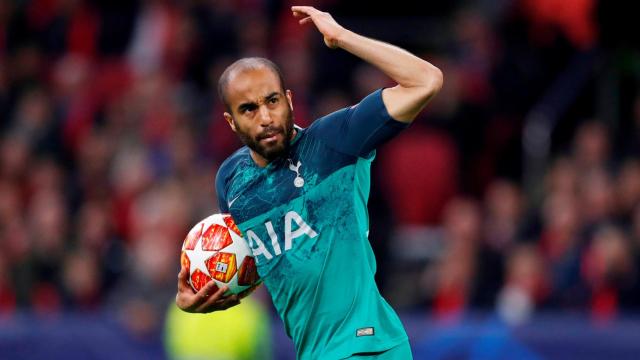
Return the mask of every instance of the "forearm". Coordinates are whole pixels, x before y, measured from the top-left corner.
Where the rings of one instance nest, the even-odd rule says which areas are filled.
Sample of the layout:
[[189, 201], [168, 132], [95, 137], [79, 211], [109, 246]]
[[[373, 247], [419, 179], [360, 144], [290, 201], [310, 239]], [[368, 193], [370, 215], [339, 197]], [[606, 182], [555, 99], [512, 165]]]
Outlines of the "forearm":
[[339, 47], [368, 62], [379, 69], [399, 84], [395, 87], [384, 89], [382, 93], [383, 102], [390, 116], [399, 121], [408, 123], [413, 121], [428, 102], [441, 89], [443, 78], [441, 71], [429, 63], [398, 47], [359, 35], [342, 27], [327, 13], [308, 6], [293, 6], [294, 16], [301, 17], [300, 24], [313, 22], [324, 37], [325, 44], [331, 48]]
[[379, 69], [401, 86], [406, 88], [419, 87], [428, 87], [433, 88], [436, 92], [440, 88], [442, 81], [442, 75], [440, 70], [428, 62], [396, 46], [366, 37], [345, 29], [335, 42], [337, 46], [366, 61]]

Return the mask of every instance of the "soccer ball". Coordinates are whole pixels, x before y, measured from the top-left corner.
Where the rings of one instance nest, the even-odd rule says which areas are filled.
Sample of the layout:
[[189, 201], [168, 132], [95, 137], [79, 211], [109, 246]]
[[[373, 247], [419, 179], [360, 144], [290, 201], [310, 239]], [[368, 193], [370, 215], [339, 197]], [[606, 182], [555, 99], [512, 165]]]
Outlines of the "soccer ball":
[[258, 284], [260, 280], [256, 268], [255, 260], [247, 243], [230, 214], [213, 214], [198, 223], [190, 230], [183, 243], [181, 257], [181, 266], [189, 270], [189, 283], [196, 292], [210, 281], [214, 281], [217, 288], [227, 285], [230, 290], [225, 294], [238, 294]]

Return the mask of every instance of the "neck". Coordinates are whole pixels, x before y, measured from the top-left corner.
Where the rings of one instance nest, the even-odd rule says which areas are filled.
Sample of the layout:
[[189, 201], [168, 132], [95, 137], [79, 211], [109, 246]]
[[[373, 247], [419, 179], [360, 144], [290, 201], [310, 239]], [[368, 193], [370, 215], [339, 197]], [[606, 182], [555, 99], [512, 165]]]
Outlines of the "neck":
[[[250, 150], [250, 154], [254, 162], [260, 167], [266, 167], [272, 160], [271, 161], [267, 159], [253, 150], [251, 148]], [[295, 137], [297, 134], [297, 129], [294, 127], [289, 139], [286, 141], [292, 141]]]

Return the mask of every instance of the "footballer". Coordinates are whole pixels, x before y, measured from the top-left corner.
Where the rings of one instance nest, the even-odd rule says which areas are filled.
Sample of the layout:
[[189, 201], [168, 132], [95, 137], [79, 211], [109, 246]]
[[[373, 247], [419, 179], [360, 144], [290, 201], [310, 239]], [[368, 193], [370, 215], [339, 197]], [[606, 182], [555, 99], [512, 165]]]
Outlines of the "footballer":
[[[325, 44], [332, 49], [340, 48], [371, 64], [396, 82], [397, 86], [376, 90], [353, 106], [339, 110], [315, 120], [307, 129], [294, 125], [292, 97], [277, 66], [265, 58], [243, 58], [230, 65], [219, 78], [218, 91], [225, 106], [224, 119], [245, 145], [225, 160], [218, 170], [215, 183], [220, 210], [231, 214], [251, 247], [261, 277], [284, 324], [287, 335], [293, 339], [298, 359], [412, 359], [411, 351], [406, 333], [396, 313], [380, 294], [374, 280], [376, 263], [368, 238], [369, 229], [367, 207], [370, 184], [370, 167], [378, 147], [404, 130], [442, 86], [443, 78], [441, 71], [430, 63], [398, 47], [359, 35], [339, 25], [330, 14], [308, 6], [293, 6], [291, 10], [301, 25], [313, 24], [323, 36]], [[187, 285], [187, 273], [181, 270], [176, 301], [181, 309], [192, 312], [208, 312], [225, 309], [240, 303], [237, 296], [223, 296], [226, 287], [215, 291], [212, 283], [196, 293]]]

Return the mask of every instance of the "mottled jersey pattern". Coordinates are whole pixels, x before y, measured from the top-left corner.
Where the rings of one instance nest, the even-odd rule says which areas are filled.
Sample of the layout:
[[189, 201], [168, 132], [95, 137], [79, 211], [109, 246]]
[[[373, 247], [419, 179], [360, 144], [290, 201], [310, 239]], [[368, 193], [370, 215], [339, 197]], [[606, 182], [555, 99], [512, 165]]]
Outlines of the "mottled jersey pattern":
[[370, 186], [370, 167], [375, 155], [375, 149], [408, 126], [391, 118], [382, 101], [382, 90], [377, 90], [354, 106], [342, 109], [318, 119], [307, 129], [296, 127], [297, 133], [292, 141], [289, 153], [261, 168], [254, 163], [247, 147], [240, 148], [221, 165], [216, 178], [216, 190], [221, 211], [231, 213], [252, 250], [262, 279], [284, 324], [287, 335], [293, 339], [299, 359], [341, 359], [359, 352], [383, 351], [408, 339], [398, 316], [379, 293], [374, 280], [376, 263], [368, 238], [368, 222], [367, 203]]

